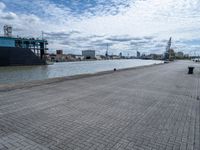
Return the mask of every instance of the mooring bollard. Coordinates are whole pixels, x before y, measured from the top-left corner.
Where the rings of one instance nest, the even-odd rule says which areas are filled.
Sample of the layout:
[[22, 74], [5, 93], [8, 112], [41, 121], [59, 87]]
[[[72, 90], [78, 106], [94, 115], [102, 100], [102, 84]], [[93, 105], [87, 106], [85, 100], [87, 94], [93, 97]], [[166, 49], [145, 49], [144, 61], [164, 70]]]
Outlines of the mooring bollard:
[[188, 74], [193, 74], [194, 67], [189, 66], [188, 69]]

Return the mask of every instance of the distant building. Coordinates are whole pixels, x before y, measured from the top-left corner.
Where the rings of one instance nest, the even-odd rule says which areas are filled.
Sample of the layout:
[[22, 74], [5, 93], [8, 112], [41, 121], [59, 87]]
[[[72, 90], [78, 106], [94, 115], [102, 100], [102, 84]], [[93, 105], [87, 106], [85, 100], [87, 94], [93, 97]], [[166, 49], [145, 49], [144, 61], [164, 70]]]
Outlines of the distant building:
[[185, 58], [184, 57], [184, 53], [182, 52], [178, 52], [175, 54], [176, 58], [181, 59]]
[[95, 58], [97, 60], [105, 60], [106, 58], [106, 56], [104, 55], [96, 55]]
[[63, 50], [56, 50], [56, 54], [58, 55], [62, 55], [63, 54]]
[[50, 61], [55, 62], [56, 60], [56, 54], [51, 53], [50, 55], [49, 53], [50, 59]]
[[66, 56], [64, 55], [57, 54], [56, 57], [56, 62], [65, 62], [66, 60]]
[[149, 55], [151, 59], [155, 60], [159, 60], [163, 59], [163, 55], [161, 54], [151, 54]]
[[173, 49], [170, 49], [169, 52], [169, 60], [172, 61], [175, 59], [175, 53]]
[[189, 54], [184, 54], [184, 58], [189, 58], [190, 57]]
[[122, 56], [114, 55], [112, 55], [112, 59], [121, 59]]
[[66, 61], [66, 57], [63, 53], [63, 50], [56, 50], [56, 54], [55, 61], [58, 62], [62, 62]]
[[[96, 55], [95, 58], [97, 60], [102, 60], [102, 59], [101, 55]], [[105, 57], [105, 56], [104, 55], [104, 57]]]
[[164, 57], [166, 61], [167, 60], [173, 61], [175, 58], [175, 53], [173, 49], [168, 49], [170, 50], [166, 51], [164, 55], [166, 56]]
[[83, 51], [82, 52], [82, 57], [83, 55], [85, 59], [95, 59], [95, 50], [85, 50]]

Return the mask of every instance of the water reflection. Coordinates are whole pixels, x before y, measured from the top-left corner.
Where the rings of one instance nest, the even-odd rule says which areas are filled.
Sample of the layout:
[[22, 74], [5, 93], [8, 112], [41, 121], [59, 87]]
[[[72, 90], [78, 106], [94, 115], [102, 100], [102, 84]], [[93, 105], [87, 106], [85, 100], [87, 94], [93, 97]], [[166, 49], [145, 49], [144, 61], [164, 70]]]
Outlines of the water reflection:
[[30, 66], [10, 67], [0, 67], [0, 84], [9, 83], [23, 82], [25, 81], [40, 80], [50, 78], [66, 76], [88, 73], [93, 73], [103, 71], [112, 70], [113, 68], [117, 68], [117, 69], [133, 67], [138, 66], [148, 65], [157, 63], [161, 63], [161, 61], [147, 60], [107, 60], [103, 61], [89, 61], [71, 62], [55, 63], [54, 65], [42, 66]]

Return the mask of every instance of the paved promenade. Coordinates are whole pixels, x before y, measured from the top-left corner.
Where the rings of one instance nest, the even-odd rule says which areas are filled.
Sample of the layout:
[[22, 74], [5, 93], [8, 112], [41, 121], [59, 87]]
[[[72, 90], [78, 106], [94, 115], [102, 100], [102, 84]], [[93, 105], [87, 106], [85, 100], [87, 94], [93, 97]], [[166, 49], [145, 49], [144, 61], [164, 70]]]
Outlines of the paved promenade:
[[200, 68], [195, 70], [193, 75], [187, 75], [187, 67], [193, 63], [181, 61], [167, 64], [122, 71], [118, 71], [108, 74], [94, 76], [73, 80], [69, 80], [42, 85], [0, 92], [0, 150], [66, 150], [163, 150], [200, 150], [200, 100], [196, 97], [200, 96]]

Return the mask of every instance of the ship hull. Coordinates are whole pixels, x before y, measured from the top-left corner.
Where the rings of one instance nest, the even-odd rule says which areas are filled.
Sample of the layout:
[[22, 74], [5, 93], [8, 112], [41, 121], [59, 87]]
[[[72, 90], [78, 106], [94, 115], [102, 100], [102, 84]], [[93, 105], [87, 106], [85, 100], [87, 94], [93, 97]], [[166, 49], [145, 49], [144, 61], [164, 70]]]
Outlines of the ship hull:
[[44, 60], [42, 60], [37, 56], [29, 49], [22, 48], [10, 47], [0, 47], [0, 66], [18, 66], [35, 65], [44, 65], [46, 64]]

